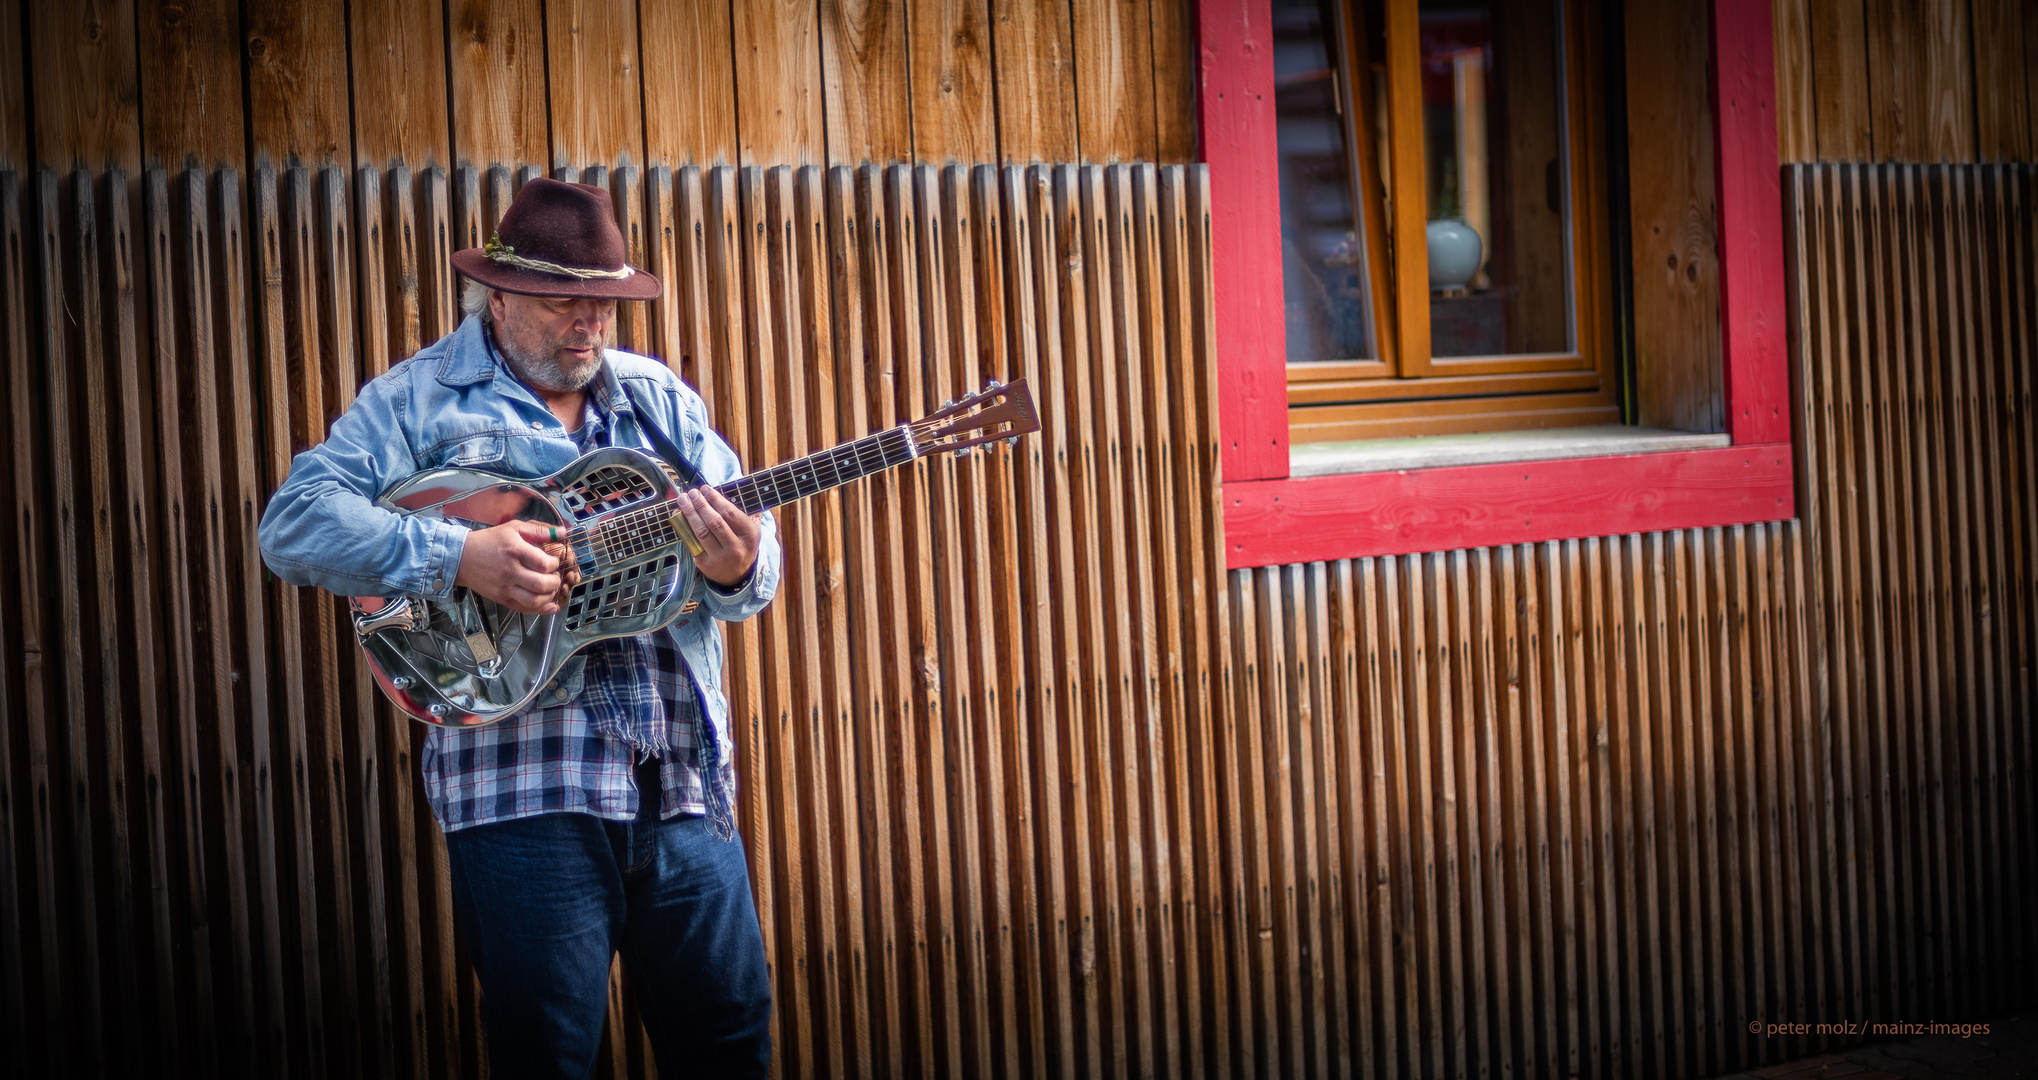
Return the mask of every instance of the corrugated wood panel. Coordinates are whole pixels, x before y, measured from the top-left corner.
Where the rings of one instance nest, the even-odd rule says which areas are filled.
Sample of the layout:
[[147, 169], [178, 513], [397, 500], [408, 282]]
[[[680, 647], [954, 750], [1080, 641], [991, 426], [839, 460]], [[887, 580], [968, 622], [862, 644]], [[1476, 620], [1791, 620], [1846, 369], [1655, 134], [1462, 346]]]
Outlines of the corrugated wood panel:
[[[1200, 169], [587, 169], [657, 241], [669, 297], [646, 310], [753, 466], [886, 426], [993, 378], [1031, 377], [1046, 430], [988, 454], [930, 462], [786, 511], [788, 596], [731, 642], [747, 837], [773, 972], [780, 1068], [792, 1075], [1713, 1074], [1837, 1044], [1748, 1034], [1750, 1015], [1985, 1015], [2014, 1006], [2033, 953], [2020, 899], [2034, 834], [2030, 738], [2038, 456], [2031, 419], [2034, 265], [2030, 168], [1803, 167], [1788, 175], [1804, 521], [1245, 571], [1221, 569], [1207, 179]], [[510, 172], [289, 170], [236, 174], [0, 176], [0, 300], [15, 451], [4, 482], [19, 532], [7, 606], [0, 991], [17, 1071], [171, 1071], [481, 1075], [476, 994], [455, 937], [438, 831], [418, 809], [408, 726], [365, 689], [331, 597], [264, 583], [251, 544], [260, 497], [372, 372], [452, 324], [451, 237], [494, 216]], [[619, 972], [602, 1074], [649, 1075], [647, 1047]]]
[[382, 169], [402, 163], [421, 168], [450, 162], [451, 134], [447, 112], [446, 32], [442, 7], [391, 0], [366, 0], [348, 6], [349, 49], [355, 164]]

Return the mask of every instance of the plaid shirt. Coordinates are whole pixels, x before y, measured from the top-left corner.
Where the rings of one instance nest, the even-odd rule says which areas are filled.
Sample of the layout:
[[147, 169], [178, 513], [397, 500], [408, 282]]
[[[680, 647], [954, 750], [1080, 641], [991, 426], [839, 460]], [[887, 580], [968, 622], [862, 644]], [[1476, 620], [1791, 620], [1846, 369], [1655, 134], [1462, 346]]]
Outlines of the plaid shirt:
[[[659, 756], [663, 795], [658, 817], [708, 814], [711, 809], [701, 761], [719, 756], [706, 731], [692, 678], [667, 633], [659, 632], [639, 637], [612, 639], [589, 646], [583, 692], [569, 701], [533, 709], [497, 723], [473, 729], [431, 729], [421, 753], [421, 768], [428, 799], [443, 831], [553, 812], [588, 812], [607, 819], [629, 821], [638, 816], [639, 795], [633, 769], [640, 757]], [[571, 435], [582, 453], [606, 444], [607, 426], [590, 395], [584, 424]], [[723, 769], [721, 795], [733, 791], [733, 769]]]

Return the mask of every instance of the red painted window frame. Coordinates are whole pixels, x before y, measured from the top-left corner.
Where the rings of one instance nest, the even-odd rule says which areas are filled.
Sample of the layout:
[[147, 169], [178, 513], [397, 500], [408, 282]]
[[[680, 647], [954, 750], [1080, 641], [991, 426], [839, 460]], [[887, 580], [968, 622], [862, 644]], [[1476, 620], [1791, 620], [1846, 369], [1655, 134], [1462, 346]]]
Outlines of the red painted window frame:
[[1711, 17], [1723, 362], [1729, 448], [1302, 478], [1290, 477], [1270, 0], [1195, 0], [1200, 58], [1199, 126], [1211, 184], [1213, 269], [1227, 561], [1230, 568], [1788, 519], [1795, 516], [1784, 267], [1785, 236], [1774, 109], [1775, 105], [1771, 0], [1715, 0]]

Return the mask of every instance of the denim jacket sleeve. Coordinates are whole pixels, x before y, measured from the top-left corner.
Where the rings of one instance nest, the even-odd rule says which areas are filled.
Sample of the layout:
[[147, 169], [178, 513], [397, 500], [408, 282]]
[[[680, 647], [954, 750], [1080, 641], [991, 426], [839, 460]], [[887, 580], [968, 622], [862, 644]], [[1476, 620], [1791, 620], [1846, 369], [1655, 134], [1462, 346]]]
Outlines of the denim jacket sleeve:
[[342, 596], [446, 595], [452, 590], [464, 550], [465, 530], [453, 523], [399, 515], [377, 507], [372, 500], [389, 486], [419, 469], [404, 431], [405, 380], [386, 376], [368, 383], [357, 400], [333, 425], [326, 441], [295, 456], [287, 478], [268, 502], [258, 533], [265, 560], [279, 578], [295, 585], [313, 585]]

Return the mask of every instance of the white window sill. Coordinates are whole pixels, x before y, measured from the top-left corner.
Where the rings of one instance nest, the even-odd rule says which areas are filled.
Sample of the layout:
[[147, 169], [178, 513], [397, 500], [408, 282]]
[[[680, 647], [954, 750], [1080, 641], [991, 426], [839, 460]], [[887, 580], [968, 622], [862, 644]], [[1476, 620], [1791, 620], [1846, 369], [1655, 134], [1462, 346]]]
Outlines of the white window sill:
[[1290, 476], [1296, 478], [1342, 474], [1409, 470], [1481, 464], [1682, 451], [1730, 446], [1730, 436], [1618, 425], [1434, 436], [1331, 443], [1297, 444], [1290, 447]]

